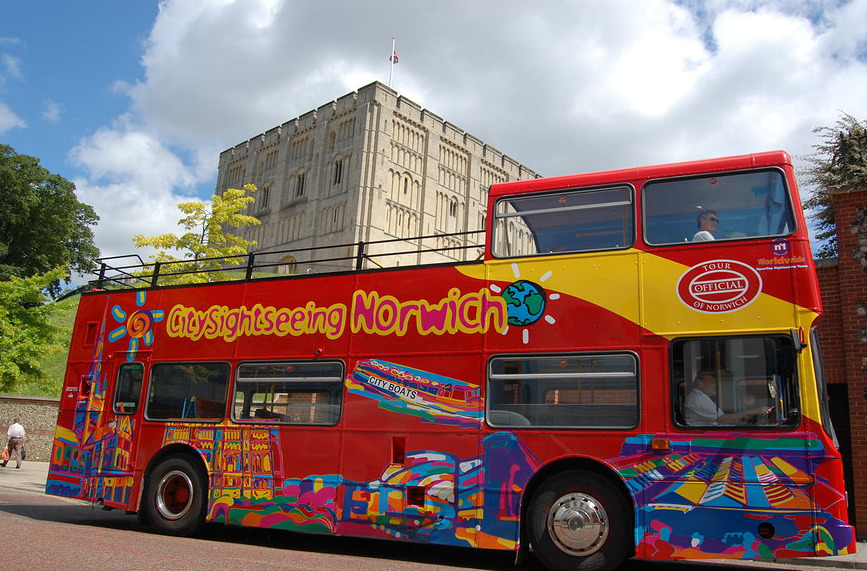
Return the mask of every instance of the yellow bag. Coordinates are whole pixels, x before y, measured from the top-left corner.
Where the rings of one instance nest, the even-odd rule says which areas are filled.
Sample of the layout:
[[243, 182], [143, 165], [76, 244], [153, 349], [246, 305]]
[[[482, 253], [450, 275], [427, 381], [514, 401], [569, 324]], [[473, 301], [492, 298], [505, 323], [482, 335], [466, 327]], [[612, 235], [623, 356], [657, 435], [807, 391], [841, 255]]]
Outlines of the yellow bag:
[[2, 453], [2, 461], [4, 462], [8, 462], [9, 460], [9, 453], [8, 448], [4, 447]]

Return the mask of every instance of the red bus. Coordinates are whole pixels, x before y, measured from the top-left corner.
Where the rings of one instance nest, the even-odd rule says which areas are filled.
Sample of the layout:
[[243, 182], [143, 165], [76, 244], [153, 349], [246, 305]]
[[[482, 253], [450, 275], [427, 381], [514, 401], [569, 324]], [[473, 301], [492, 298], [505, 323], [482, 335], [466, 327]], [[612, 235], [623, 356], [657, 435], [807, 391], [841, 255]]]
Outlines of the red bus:
[[292, 252], [291, 257], [252, 253], [224, 282], [172, 287], [169, 265], [103, 266], [97, 290], [82, 296], [74, 329], [46, 492], [141, 513], [164, 534], [191, 534], [208, 522], [534, 553], [550, 569], [615, 568], [627, 557], [654, 559], [754, 559], [852, 554], [855, 536], [848, 522], [842, 463], [830, 418], [815, 331], [821, 311], [819, 290], [791, 160], [783, 151], [727, 158], [499, 184], [490, 187], [484, 242], [463, 241], [476, 260], [387, 268], [384, 256], [423, 239], [377, 245], [382, 255], [370, 262], [374, 244], [360, 242], [342, 249]]

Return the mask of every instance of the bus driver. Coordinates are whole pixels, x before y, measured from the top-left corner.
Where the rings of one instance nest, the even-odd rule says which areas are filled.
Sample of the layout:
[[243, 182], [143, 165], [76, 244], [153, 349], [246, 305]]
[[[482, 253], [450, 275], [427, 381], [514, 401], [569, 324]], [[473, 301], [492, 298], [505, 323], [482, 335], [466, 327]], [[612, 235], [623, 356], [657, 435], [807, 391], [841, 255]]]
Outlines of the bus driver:
[[714, 373], [709, 371], [703, 371], [698, 374], [693, 382], [693, 387], [684, 402], [686, 424], [695, 426], [700, 425], [743, 424], [756, 419], [761, 414], [767, 415], [773, 410], [768, 407], [760, 407], [735, 413], [728, 413], [719, 408], [715, 400], [717, 392], [717, 383]]

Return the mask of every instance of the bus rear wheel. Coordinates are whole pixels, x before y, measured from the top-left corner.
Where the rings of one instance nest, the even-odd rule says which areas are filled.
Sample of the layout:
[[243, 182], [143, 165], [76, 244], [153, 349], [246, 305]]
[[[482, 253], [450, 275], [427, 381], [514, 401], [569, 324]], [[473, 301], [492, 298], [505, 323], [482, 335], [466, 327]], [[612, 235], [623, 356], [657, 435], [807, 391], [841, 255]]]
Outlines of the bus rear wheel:
[[144, 510], [150, 525], [162, 533], [181, 536], [191, 535], [200, 530], [204, 523], [206, 504], [206, 490], [205, 479], [201, 472], [188, 458], [181, 456], [171, 456], [160, 463], [153, 471], [148, 480], [146, 488]]
[[593, 570], [609, 571], [617, 568], [632, 550], [631, 536], [632, 519], [625, 496], [602, 476], [592, 472], [581, 470], [569, 470], [555, 475], [544, 482], [532, 497], [528, 512], [528, 532], [532, 549], [540, 561], [553, 571]]

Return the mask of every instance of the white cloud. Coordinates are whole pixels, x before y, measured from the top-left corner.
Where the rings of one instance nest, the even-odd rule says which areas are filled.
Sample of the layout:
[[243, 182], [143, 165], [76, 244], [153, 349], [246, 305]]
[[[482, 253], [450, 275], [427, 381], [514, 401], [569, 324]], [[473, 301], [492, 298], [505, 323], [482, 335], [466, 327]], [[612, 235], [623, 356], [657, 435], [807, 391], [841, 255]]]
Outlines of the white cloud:
[[21, 59], [6, 53], [0, 55], [0, 64], [4, 72], [4, 76], [8, 76], [18, 80], [23, 80], [24, 77], [20, 67], [22, 63]]
[[163, 2], [143, 52], [144, 80], [114, 83], [114, 89], [131, 97], [130, 115], [84, 139], [72, 155], [90, 174], [77, 185], [100, 211], [99, 241], [115, 250], [134, 233], [153, 234], [175, 222], [174, 204], [199, 185], [212, 186], [219, 152], [375, 80], [388, 81], [391, 38], [396, 35], [400, 63], [393, 68], [395, 90], [541, 173], [551, 175], [783, 148], [797, 156], [811, 152], [814, 127], [833, 124], [840, 110], [867, 117], [867, 0], [842, 3], [807, 0], [674, 0], [547, 1], [501, 0], [496, 3], [450, 0], [423, 4], [382, 0], [315, 2], [299, 0], [167, 0]]
[[63, 106], [56, 102], [47, 99], [43, 104], [43, 110], [42, 115], [45, 120], [52, 123], [59, 121], [63, 110]]
[[71, 159], [89, 175], [74, 181], [79, 200], [94, 207], [100, 219], [96, 240], [103, 256], [124, 254], [133, 250], [132, 235], [139, 234], [148, 236], [177, 231], [176, 223], [180, 216], [177, 206], [179, 202], [190, 199], [189, 193], [198, 179], [176, 154], [166, 147], [153, 135], [130, 123], [123, 118], [111, 128], [106, 128], [81, 141], [71, 154]]
[[0, 103], [0, 134], [12, 128], [21, 128], [26, 127], [26, 123], [7, 105], [3, 103]]

